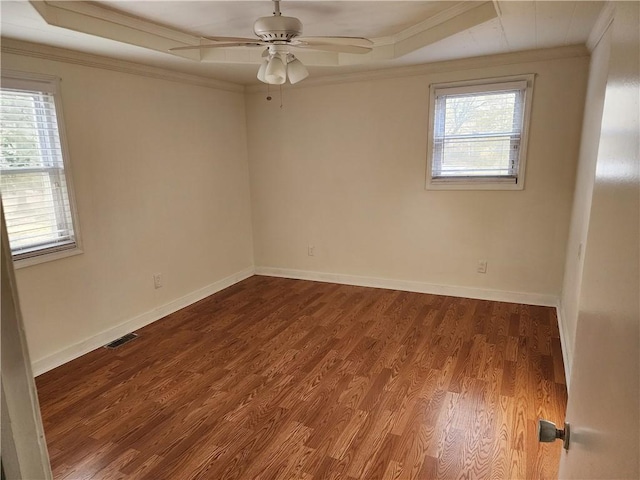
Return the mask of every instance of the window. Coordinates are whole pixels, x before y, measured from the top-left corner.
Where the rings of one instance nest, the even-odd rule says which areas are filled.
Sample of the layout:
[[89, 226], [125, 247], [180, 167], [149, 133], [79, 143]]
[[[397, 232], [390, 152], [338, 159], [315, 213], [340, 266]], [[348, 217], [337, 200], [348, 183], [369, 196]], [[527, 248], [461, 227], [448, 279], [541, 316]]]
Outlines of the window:
[[75, 215], [58, 92], [58, 80], [54, 77], [3, 71], [0, 93], [0, 189], [11, 249], [16, 266], [24, 266], [73, 254], [80, 253], [77, 222]]
[[522, 189], [524, 184], [526, 138], [533, 80], [533, 74], [522, 77], [450, 84], [431, 85], [431, 125], [429, 130], [428, 171], [427, 188], [444, 189]]

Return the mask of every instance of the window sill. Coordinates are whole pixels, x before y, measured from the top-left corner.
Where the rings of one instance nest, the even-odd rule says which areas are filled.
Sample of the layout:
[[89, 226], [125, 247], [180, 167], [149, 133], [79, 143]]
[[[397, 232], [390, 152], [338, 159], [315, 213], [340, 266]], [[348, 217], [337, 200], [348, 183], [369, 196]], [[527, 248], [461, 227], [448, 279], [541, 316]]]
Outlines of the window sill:
[[45, 254], [22, 259], [18, 260], [14, 260], [14, 269], [18, 270], [19, 269], [28, 267], [48, 262], [53, 261], [72, 256], [78, 255], [83, 253], [82, 249], [77, 247]]
[[524, 185], [522, 182], [516, 183], [507, 181], [477, 180], [451, 180], [427, 181], [426, 190], [492, 190], [496, 191], [498, 190], [519, 191], [524, 189]]

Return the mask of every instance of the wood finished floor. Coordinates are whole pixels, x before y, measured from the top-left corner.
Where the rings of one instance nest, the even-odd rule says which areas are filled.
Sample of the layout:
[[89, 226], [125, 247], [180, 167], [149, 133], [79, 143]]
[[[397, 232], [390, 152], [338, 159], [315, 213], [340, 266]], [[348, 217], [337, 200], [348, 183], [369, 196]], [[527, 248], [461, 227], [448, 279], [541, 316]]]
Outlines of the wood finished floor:
[[513, 479], [556, 478], [561, 444], [538, 444], [536, 436], [536, 420], [542, 416], [562, 425], [567, 397], [555, 311], [549, 308], [313, 282], [255, 276], [138, 331], [140, 337], [116, 350], [99, 349], [36, 378], [51, 461], [55, 479], [368, 479]]

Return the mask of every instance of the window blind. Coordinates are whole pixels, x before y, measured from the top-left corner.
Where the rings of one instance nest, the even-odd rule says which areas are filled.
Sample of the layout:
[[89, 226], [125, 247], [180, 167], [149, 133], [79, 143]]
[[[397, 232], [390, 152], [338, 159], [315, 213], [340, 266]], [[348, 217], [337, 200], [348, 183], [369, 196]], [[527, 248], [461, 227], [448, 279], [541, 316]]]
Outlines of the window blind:
[[35, 256], [76, 247], [76, 238], [69, 198], [54, 95], [49, 91], [2, 88], [0, 94], [0, 187], [9, 238], [14, 260]]
[[489, 179], [516, 183], [518, 176], [526, 82], [513, 82], [505, 85], [488, 85], [472, 88], [468, 87], [436, 89], [435, 94], [434, 135], [431, 177], [435, 180], [458, 180]]

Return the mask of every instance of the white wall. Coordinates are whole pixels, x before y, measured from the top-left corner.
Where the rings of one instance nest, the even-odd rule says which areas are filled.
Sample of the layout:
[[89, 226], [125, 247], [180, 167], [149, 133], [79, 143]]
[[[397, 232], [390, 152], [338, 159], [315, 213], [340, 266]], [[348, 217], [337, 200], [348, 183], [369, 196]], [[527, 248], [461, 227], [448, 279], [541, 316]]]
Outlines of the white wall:
[[601, 48], [610, 48], [610, 55], [598, 153], [591, 199], [580, 292], [571, 380], [566, 418], [571, 425], [571, 449], [561, 457], [559, 477], [580, 479], [597, 478], [640, 479], [639, 453], [640, 449], [640, 306], [640, 50], [640, 5], [636, 2], [615, 2], [615, 12], [610, 32]]
[[[253, 266], [244, 99], [243, 94], [77, 65], [3, 53], [2, 68], [58, 75], [62, 80], [61, 89], [84, 254], [17, 270], [17, 278], [31, 355], [40, 371], [94, 347], [91, 339], [105, 339], [115, 333], [114, 326], [134, 320], [129, 326], [154, 320], [155, 311], [188, 295]], [[152, 275], [160, 271], [164, 277], [165, 287], [154, 291]]]
[[[285, 90], [284, 107], [280, 110], [277, 93], [269, 104], [262, 94], [243, 94], [20, 55], [3, 54], [2, 67], [62, 76], [62, 95], [85, 254], [17, 270], [28, 339], [37, 373], [82, 353], [249, 274], [254, 265], [300, 272], [346, 275], [354, 281], [364, 278], [395, 280], [398, 288], [446, 287], [443, 293], [553, 304], [560, 294], [589, 58], [584, 55], [542, 60], [538, 51], [530, 62], [500, 64], [495, 58], [479, 69], [477, 60], [418, 75]], [[426, 139], [429, 83], [527, 73], [536, 73], [525, 191], [425, 191]], [[154, 291], [152, 273], [163, 272], [165, 287]], [[475, 273], [478, 259], [488, 260], [488, 274]], [[315, 257], [307, 256], [307, 245], [315, 245]]]
[[592, 52], [590, 67], [579, 158], [576, 177], [576, 182], [567, 250], [560, 308], [565, 340], [565, 358], [569, 363], [568, 368], [570, 372], [573, 353], [584, 258], [594, 182], [597, 156], [600, 139], [602, 115], [608, 73], [610, 41], [608, 30]]
[[[310, 86], [286, 90], [281, 110], [277, 93], [269, 103], [262, 92], [247, 95], [247, 110], [255, 258], [256, 266], [311, 272], [324, 272], [504, 292], [524, 292], [524, 299], [558, 299], [561, 288], [588, 69], [588, 56], [525, 63], [320, 86]], [[519, 74], [536, 73], [525, 187], [524, 191], [425, 191], [427, 113], [429, 83]], [[486, 275], [475, 272], [479, 258], [489, 261]], [[315, 257], [307, 256], [307, 245], [315, 245]]]

